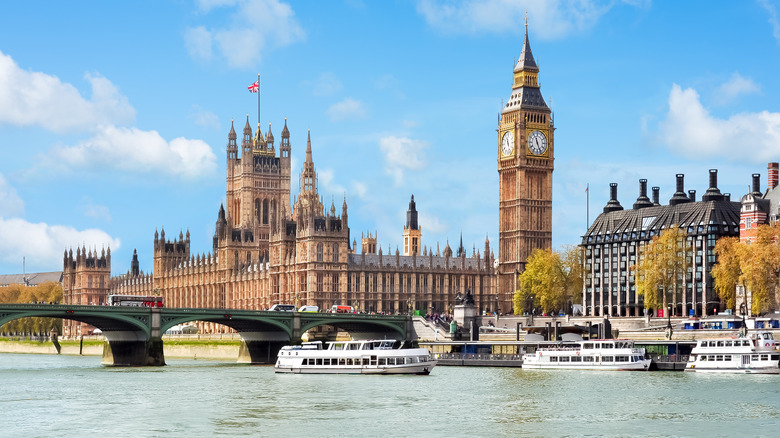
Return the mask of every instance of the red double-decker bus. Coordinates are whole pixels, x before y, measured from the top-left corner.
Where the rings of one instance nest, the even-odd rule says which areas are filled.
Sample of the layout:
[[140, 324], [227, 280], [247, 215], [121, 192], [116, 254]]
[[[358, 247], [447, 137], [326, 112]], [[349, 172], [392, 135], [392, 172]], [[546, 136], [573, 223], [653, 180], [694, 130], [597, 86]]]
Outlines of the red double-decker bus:
[[164, 307], [164, 297], [158, 296], [134, 295], [109, 295], [108, 298], [107, 304], [111, 306], [147, 307], [155, 307], [160, 308]]

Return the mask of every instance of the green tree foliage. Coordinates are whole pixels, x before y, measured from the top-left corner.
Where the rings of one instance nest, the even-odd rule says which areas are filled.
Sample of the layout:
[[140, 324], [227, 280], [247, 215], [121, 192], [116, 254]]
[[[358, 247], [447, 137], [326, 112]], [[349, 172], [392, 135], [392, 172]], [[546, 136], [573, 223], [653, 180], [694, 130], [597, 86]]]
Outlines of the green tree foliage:
[[[62, 302], [63, 293], [61, 284], [57, 282], [48, 282], [33, 286], [27, 286], [16, 284], [10, 285], [4, 288], [0, 288], [0, 303], [47, 303]], [[62, 331], [62, 319], [32, 317], [18, 319], [7, 323], [0, 328], [0, 332], [7, 333], [48, 333], [54, 327], [61, 335]]]
[[529, 303], [533, 303], [533, 307], [540, 307], [545, 312], [553, 312], [563, 309], [566, 296], [566, 275], [560, 255], [550, 250], [535, 250], [527, 260], [526, 269], [519, 277], [519, 288], [515, 294], [513, 304], [515, 314], [522, 314], [524, 310], [528, 312]]
[[638, 263], [631, 268], [635, 271], [635, 281], [637, 293], [643, 296], [645, 308], [652, 309], [666, 308], [668, 304], [676, 304], [681, 296], [687, 265], [686, 260], [691, 250], [690, 245], [686, 239], [687, 233], [674, 224], [640, 249], [640, 255]]
[[742, 271], [741, 267], [743, 254], [745, 250], [745, 245], [740, 242], [738, 237], [723, 237], [718, 240], [714, 249], [718, 262], [711, 270], [711, 275], [713, 278], [715, 290], [721, 300], [725, 302], [727, 308], [734, 308], [736, 305], [736, 288], [738, 284], [743, 284], [741, 279], [742, 275]]

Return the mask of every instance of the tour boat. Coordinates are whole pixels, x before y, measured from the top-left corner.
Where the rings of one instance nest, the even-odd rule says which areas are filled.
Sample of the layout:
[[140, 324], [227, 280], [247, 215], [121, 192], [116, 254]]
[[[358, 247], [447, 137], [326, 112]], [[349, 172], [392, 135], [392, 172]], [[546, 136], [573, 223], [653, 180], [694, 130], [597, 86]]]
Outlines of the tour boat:
[[645, 348], [635, 348], [631, 340], [588, 340], [587, 341], [565, 342], [538, 348], [535, 353], [530, 353], [523, 356], [522, 368], [533, 369], [599, 370], [612, 370], [627, 371], [634, 370], [645, 371], [649, 369], [652, 360], [645, 357]]
[[315, 374], [413, 374], [428, 375], [437, 363], [426, 348], [394, 348], [396, 340], [355, 340], [330, 342], [326, 350], [320, 341], [282, 347], [278, 354], [278, 358], [273, 370], [278, 373]]
[[744, 337], [723, 339], [699, 340], [691, 352], [685, 371], [689, 372], [765, 374], [780, 374], [780, 354], [777, 349], [777, 342], [770, 331], [756, 331]]

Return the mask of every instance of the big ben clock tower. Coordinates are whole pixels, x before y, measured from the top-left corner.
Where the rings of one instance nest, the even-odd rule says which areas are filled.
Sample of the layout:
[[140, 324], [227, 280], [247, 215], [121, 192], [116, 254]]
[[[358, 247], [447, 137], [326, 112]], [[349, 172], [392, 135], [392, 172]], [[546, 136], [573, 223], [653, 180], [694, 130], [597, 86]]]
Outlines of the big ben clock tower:
[[535, 249], [550, 249], [552, 244], [552, 179], [554, 156], [554, 127], [550, 109], [542, 96], [538, 79], [539, 70], [530, 48], [526, 21], [525, 37], [520, 58], [514, 69], [514, 81], [510, 98], [502, 111], [498, 129], [498, 139], [497, 143], [499, 183], [499, 252], [498, 263], [499, 285], [498, 291], [503, 311], [508, 310], [516, 287], [516, 277], [525, 270], [526, 260]]

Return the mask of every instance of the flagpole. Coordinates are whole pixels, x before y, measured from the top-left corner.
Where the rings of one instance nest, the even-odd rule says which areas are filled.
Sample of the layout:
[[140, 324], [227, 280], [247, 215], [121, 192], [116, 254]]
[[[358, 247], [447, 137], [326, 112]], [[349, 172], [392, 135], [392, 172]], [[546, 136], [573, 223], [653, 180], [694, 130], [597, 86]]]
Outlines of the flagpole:
[[589, 227], [589, 184], [590, 183], [586, 184], [586, 231]]
[[257, 126], [260, 126], [260, 73], [258, 73], [257, 76]]

